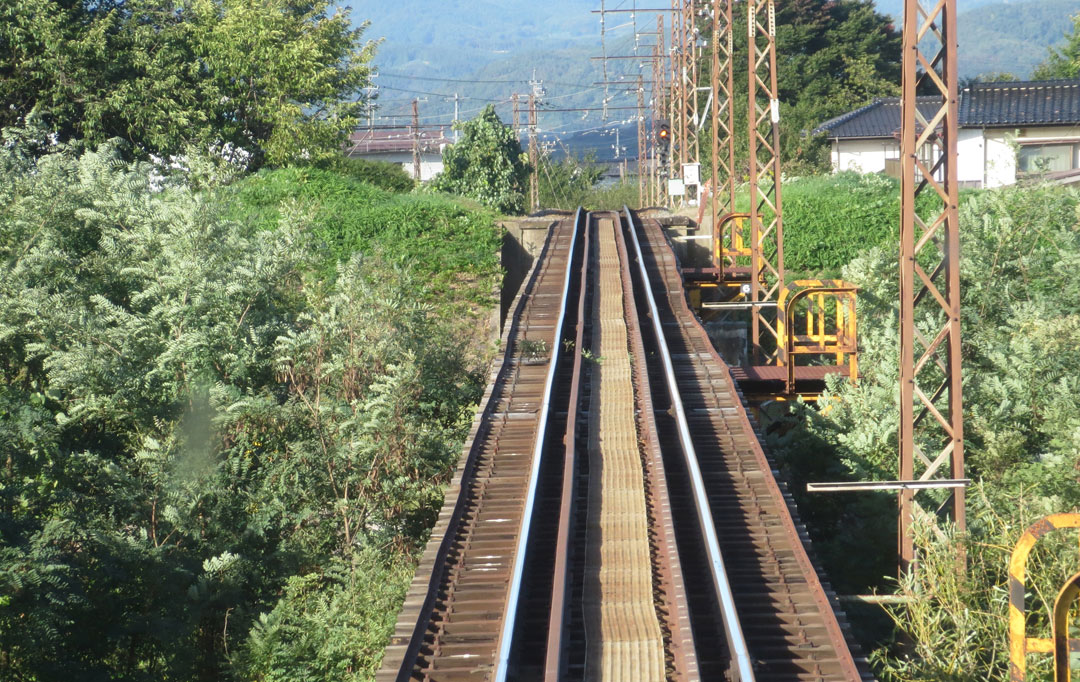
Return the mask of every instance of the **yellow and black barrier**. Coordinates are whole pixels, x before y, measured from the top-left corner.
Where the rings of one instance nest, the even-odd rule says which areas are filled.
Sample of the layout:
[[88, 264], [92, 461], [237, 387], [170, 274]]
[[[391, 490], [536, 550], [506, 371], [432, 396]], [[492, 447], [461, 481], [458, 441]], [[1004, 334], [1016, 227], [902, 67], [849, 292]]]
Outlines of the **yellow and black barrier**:
[[1080, 651], [1080, 639], [1069, 639], [1068, 634], [1068, 610], [1080, 592], [1080, 572], [1073, 576], [1064, 586], [1055, 602], [1052, 638], [1027, 637], [1025, 600], [1026, 588], [1025, 580], [1027, 563], [1030, 553], [1038, 540], [1056, 530], [1080, 527], [1080, 513], [1060, 513], [1045, 517], [1028, 528], [1018, 541], [1011, 556], [1009, 568], [1009, 629], [1010, 681], [1023, 682], [1026, 676], [1028, 653], [1042, 653], [1053, 654], [1055, 659], [1055, 681], [1060, 682], [1070, 679], [1069, 664], [1070, 651]]

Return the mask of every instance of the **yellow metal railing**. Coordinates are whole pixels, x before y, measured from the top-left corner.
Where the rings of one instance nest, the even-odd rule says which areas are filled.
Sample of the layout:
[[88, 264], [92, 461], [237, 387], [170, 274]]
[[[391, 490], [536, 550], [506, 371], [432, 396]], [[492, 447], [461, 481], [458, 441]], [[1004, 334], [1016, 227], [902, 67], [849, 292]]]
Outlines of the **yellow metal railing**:
[[795, 393], [797, 356], [832, 356], [836, 366], [847, 366], [847, 374], [853, 381], [857, 378], [858, 364], [856, 309], [857, 287], [840, 280], [798, 280], [783, 289], [778, 300], [779, 315], [777, 327], [778, 337], [779, 363], [787, 368], [786, 385], [788, 393]]
[[744, 235], [749, 229], [750, 214], [746, 213], [728, 213], [719, 218], [718, 224], [714, 230], [713, 245], [714, 262], [720, 270], [720, 279], [725, 280], [724, 273], [736, 265], [736, 259], [742, 257], [749, 258], [752, 254], [750, 246], [744, 240]]
[[1027, 638], [1027, 622], [1025, 601], [1026, 591], [1026, 570], [1028, 557], [1038, 540], [1055, 530], [1080, 528], [1080, 514], [1074, 513], [1051, 514], [1029, 527], [1017, 542], [1010, 559], [1009, 570], [1009, 636], [1010, 680], [1014, 682], [1023, 682], [1026, 677], [1028, 652], [1054, 654], [1056, 682], [1068, 681], [1070, 677], [1069, 665], [1070, 651], [1080, 647], [1080, 640], [1068, 638], [1068, 611], [1080, 591], [1080, 572], [1070, 578], [1060, 592], [1054, 605], [1052, 638]]
[[1080, 593], [1080, 571], [1066, 582], [1055, 601], [1053, 630], [1055, 682], [1071, 682], [1070, 654], [1071, 650], [1069, 635], [1069, 612]]

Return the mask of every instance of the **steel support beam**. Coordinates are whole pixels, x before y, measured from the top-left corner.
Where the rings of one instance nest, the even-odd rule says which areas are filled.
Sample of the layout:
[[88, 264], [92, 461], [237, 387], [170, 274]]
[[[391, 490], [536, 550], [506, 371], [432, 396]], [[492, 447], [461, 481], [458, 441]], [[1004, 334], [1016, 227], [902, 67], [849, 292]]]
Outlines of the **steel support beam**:
[[681, 177], [681, 164], [699, 161], [697, 96], [697, 52], [696, 5], [695, 0], [682, 0], [680, 8], [681, 12], [680, 63], [681, 109], [679, 113], [680, 132], [679, 173]]
[[[899, 478], [905, 480], [964, 479], [964, 462], [961, 375], [957, 137], [958, 122], [956, 0], [935, 0], [926, 8], [917, 0], [904, 0], [902, 75], [900, 279], [900, 367]], [[909, 489], [899, 493], [899, 560], [901, 572], [909, 569], [915, 558], [911, 525], [914, 517], [915, 493]], [[958, 531], [965, 530], [965, 489], [950, 489], [948, 512]], [[933, 206], [918, 214], [915, 200], [922, 194], [931, 197]], [[929, 108], [920, 113], [915, 96], [924, 94], [931, 98]]]
[[[748, 114], [751, 250], [750, 301], [776, 301], [784, 284], [781, 175], [779, 141], [779, 110], [777, 74], [775, 8], [773, 0], [747, 0], [748, 54]], [[752, 365], [772, 364], [780, 359], [775, 347], [778, 339], [775, 316], [756, 306], [751, 315]]]
[[638, 204], [641, 208], [646, 205], [646, 134], [644, 100], [644, 86], [643, 77], [639, 75], [637, 81], [637, 105], [638, 109], [637, 116], [637, 172], [639, 197]]
[[651, 176], [652, 184], [652, 206], [668, 206], [667, 194], [663, 185], [665, 174], [659, 163], [659, 156], [655, 138], [657, 122], [668, 119], [667, 63], [667, 52], [665, 48], [665, 28], [664, 17], [661, 15], [656, 17], [657, 27], [653, 80], [654, 82], [652, 103], [654, 112], [651, 124], [652, 132], [650, 139], [653, 152], [651, 157], [653, 163]]
[[[710, 116], [711, 124], [711, 143], [712, 191], [710, 199], [710, 216], [714, 239], [720, 239], [718, 221], [720, 215], [735, 211], [735, 156], [733, 92], [734, 88], [733, 47], [733, 0], [713, 0], [712, 49], [711, 83], [712, 93]], [[716, 262], [715, 267], [723, 268], [726, 263]]]
[[529, 98], [528, 124], [529, 140], [528, 152], [529, 156], [529, 162], [532, 168], [532, 172], [530, 176], [530, 211], [536, 211], [539, 207], [538, 188], [539, 158], [537, 140], [537, 114], [535, 93], [530, 93]]

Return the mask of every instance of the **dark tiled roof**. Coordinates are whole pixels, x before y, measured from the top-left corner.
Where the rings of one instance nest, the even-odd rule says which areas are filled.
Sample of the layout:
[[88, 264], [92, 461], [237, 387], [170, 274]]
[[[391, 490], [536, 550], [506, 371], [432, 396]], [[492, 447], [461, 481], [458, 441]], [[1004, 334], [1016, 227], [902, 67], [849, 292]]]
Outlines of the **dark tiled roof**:
[[[1065, 125], [1080, 124], [1080, 80], [1057, 80], [1053, 81], [1023, 81], [974, 84], [960, 92], [958, 123], [959, 127]], [[900, 126], [900, 99], [893, 97], [878, 99], [865, 106], [825, 122], [815, 129], [813, 133], [824, 133], [830, 138], [873, 138], [892, 137]], [[940, 99], [934, 96], [917, 98], [917, 105], [927, 121], [936, 113]]]
[[[890, 97], [877, 99], [865, 106], [825, 122], [815, 129], [814, 133], [826, 133], [829, 138], [870, 138], [891, 137], [900, 129], [901, 120], [900, 97]], [[938, 98], [930, 97], [917, 97], [917, 106], [928, 120], [936, 113]]]
[[962, 126], [1018, 126], [1075, 124], [1080, 123], [1080, 80], [975, 83], [961, 93], [959, 121]]

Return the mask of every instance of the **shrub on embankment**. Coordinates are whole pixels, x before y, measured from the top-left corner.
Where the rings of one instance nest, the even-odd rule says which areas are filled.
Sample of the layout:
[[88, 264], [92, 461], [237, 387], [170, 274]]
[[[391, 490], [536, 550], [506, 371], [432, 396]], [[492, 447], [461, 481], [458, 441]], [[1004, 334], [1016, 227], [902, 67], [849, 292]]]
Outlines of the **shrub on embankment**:
[[[428, 279], [455, 276], [458, 263], [483, 273], [497, 268], [497, 229], [486, 216], [442, 201], [395, 195], [320, 171], [276, 171], [244, 180], [233, 190], [198, 191], [171, 177], [162, 191], [148, 165], [125, 163], [110, 144], [85, 155], [63, 150], [34, 160], [14, 143], [0, 148], [0, 679], [255, 680], [359, 680], [371, 677], [411, 575], [411, 558], [437, 513], [442, 482], [456, 458], [483, 381], [469, 364], [462, 320], [439, 308]], [[333, 280], [320, 276], [330, 256], [336, 264]], [[409, 258], [388, 250], [403, 244], [409, 234]], [[446, 218], [427, 238], [428, 217]], [[328, 250], [326, 234], [345, 235]], [[260, 196], [245, 206], [244, 192]]]
[[[836, 277], [844, 266], [866, 249], [877, 246], [898, 249], [900, 209], [900, 189], [898, 180], [882, 175], [844, 172], [838, 174], [803, 177], [785, 181], [782, 187], [782, 199], [785, 267], [793, 278], [812, 276]], [[927, 188], [925, 196], [921, 196], [918, 204], [921, 210], [932, 209], [934, 197], [930, 197], [931, 188]], [[743, 188], [736, 199], [739, 210], [749, 210], [748, 190]]]
[[[925, 520], [919, 527], [920, 568], [898, 584], [884, 576], [895, 575], [895, 493], [805, 494], [803, 482], [827, 480], [894, 480], [897, 474], [898, 284], [895, 244], [870, 248], [842, 268], [843, 278], [859, 286], [860, 377], [857, 386], [838, 381], [816, 406], [798, 406], [775, 431], [774, 451], [793, 480], [801, 511], [833, 583], [841, 592], [896, 591], [911, 602], [887, 608], [899, 631], [895, 648], [877, 641], [876, 663], [882, 680], [975, 681], [1007, 678], [1008, 559], [1021, 531], [1044, 514], [1080, 510], [1080, 277], [1080, 191], [1050, 185], [969, 192], [960, 208], [963, 384], [966, 474], [975, 481], [967, 497], [968, 535], [940, 534]], [[1075, 569], [1075, 536], [1064, 533], [1033, 555], [1029, 584], [1029, 633], [1049, 636], [1047, 613], [1061, 584]], [[1033, 679], [1050, 679], [1050, 659], [1031, 656]], [[931, 338], [941, 321], [920, 315], [916, 321], [925, 338]], [[928, 511], [938, 508], [943, 496], [927, 491], [916, 496]], [[957, 573], [954, 560], [962, 547], [967, 553], [966, 571]], [[940, 442], [921, 442], [924, 451], [937, 453]], [[860, 622], [855, 630], [865, 634], [870, 627]]]
[[385, 191], [352, 176], [329, 170], [305, 167], [295, 167], [260, 172], [241, 181], [229, 190], [236, 200], [238, 214], [249, 217], [258, 228], [274, 227], [290, 205], [308, 213], [312, 233], [326, 250], [328, 271], [357, 252], [381, 251], [387, 258], [410, 260], [417, 271], [431, 278], [437, 289], [444, 292], [464, 278], [484, 281], [489, 293], [499, 272], [499, 251], [502, 236], [494, 227], [494, 214], [475, 207], [467, 207], [449, 196], [430, 194], [404, 194]]

